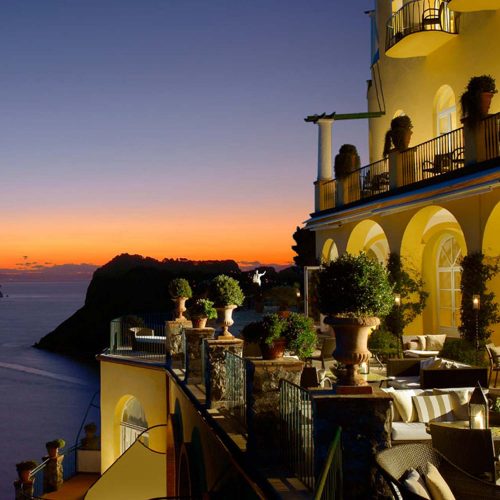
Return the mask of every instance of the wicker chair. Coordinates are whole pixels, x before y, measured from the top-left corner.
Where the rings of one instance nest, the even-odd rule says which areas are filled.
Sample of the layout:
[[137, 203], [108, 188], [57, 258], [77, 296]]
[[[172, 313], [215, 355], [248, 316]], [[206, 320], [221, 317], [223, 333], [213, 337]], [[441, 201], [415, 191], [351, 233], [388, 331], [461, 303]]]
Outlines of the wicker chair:
[[498, 374], [500, 370], [500, 366], [499, 361], [496, 355], [492, 352], [491, 347], [494, 347], [494, 344], [490, 344], [486, 345], [486, 350], [488, 355], [490, 366], [490, 370], [488, 382], [488, 387], [491, 383], [491, 379], [493, 374], [494, 371], [495, 373], [495, 382], [494, 387], [498, 386], [497, 385]]
[[376, 455], [377, 466], [390, 488], [395, 498], [414, 500], [423, 498], [407, 490], [401, 480], [408, 469], [413, 468], [424, 472], [428, 461], [436, 466], [452, 491], [457, 500], [471, 500], [500, 499], [500, 487], [488, 482], [473, 477], [452, 464], [428, 444], [417, 443], [419, 444], [405, 444], [384, 450]]

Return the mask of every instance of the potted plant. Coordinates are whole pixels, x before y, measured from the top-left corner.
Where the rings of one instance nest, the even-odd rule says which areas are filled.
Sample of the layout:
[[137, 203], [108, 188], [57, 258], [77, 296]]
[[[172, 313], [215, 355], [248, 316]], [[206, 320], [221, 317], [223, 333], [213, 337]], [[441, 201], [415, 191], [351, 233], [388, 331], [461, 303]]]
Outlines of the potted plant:
[[59, 438], [52, 441], [47, 442], [46, 444], [46, 448], [48, 453], [48, 457], [51, 458], [57, 458], [59, 455], [59, 449], [64, 448], [65, 444], [66, 444], [64, 440]]
[[403, 115], [396, 117], [391, 121], [390, 128], [386, 133], [383, 154], [385, 158], [393, 147], [400, 152], [408, 149], [409, 143], [411, 138], [413, 125], [409, 116]]
[[341, 146], [338, 154], [335, 156], [334, 165], [335, 176], [338, 181], [346, 177], [351, 173], [360, 168], [361, 164], [359, 155], [355, 146], [350, 144], [345, 144]]
[[245, 326], [241, 333], [245, 341], [251, 343], [258, 343], [260, 347], [263, 359], [267, 360], [271, 360], [279, 358], [283, 356], [287, 344], [287, 340], [284, 336], [285, 318], [281, 317], [277, 314], [271, 314], [263, 317], [261, 321], [251, 323]]
[[23, 461], [16, 464], [16, 468], [18, 475], [19, 479], [14, 482], [14, 486], [16, 494], [16, 498], [31, 498], [34, 494], [34, 480], [31, 476], [32, 471], [37, 467], [37, 462], [30, 460], [28, 461]]
[[370, 354], [367, 346], [368, 336], [372, 329], [380, 324], [380, 318], [388, 314], [392, 307], [394, 300], [392, 289], [385, 268], [377, 262], [367, 257], [364, 253], [354, 256], [347, 253], [337, 258], [318, 272], [318, 294], [320, 311], [327, 316], [325, 321], [333, 327], [336, 339], [335, 359], [346, 365], [347, 370], [342, 382], [343, 385], [360, 385], [364, 383], [357, 373], [359, 363], [369, 362]]
[[489, 75], [473, 76], [469, 81], [465, 91], [460, 98], [463, 119], [467, 121], [471, 126], [475, 126], [483, 119], [488, 116], [492, 98], [497, 91], [494, 77]]
[[261, 350], [263, 359], [268, 360], [282, 358], [286, 348], [292, 351], [300, 358], [304, 359], [311, 355], [317, 342], [317, 338], [313, 321], [302, 314], [291, 312], [288, 316], [284, 317], [277, 314], [266, 315], [261, 321], [251, 323], [245, 326], [242, 331], [242, 335], [246, 342], [255, 343], [259, 343]]
[[169, 285], [169, 292], [172, 298], [176, 305], [175, 318], [176, 321], [187, 321], [183, 314], [186, 310], [185, 304], [188, 299], [192, 297], [192, 290], [187, 280], [183, 278], [176, 278], [171, 281]]
[[237, 280], [226, 275], [218, 275], [212, 280], [210, 292], [216, 307], [219, 319], [219, 324], [223, 327], [219, 337], [232, 338], [233, 336], [228, 329], [234, 322], [232, 319], [232, 314], [235, 308], [242, 305], [245, 297]]
[[208, 299], [199, 299], [194, 302], [194, 304], [189, 308], [189, 312], [194, 329], [195, 328], [204, 328], [206, 324], [209, 319], [215, 319], [217, 316], [217, 312], [214, 307], [214, 303]]

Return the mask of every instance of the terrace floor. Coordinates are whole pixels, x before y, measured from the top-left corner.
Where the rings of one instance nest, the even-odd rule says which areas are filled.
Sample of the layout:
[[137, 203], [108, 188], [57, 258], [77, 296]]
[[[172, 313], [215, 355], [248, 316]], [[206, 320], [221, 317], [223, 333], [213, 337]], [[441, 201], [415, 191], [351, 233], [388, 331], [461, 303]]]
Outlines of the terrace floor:
[[42, 498], [52, 500], [82, 500], [89, 489], [100, 477], [98, 474], [93, 474], [87, 473], [85, 474], [81, 473], [64, 482], [63, 486], [58, 491], [50, 493], [44, 494]]

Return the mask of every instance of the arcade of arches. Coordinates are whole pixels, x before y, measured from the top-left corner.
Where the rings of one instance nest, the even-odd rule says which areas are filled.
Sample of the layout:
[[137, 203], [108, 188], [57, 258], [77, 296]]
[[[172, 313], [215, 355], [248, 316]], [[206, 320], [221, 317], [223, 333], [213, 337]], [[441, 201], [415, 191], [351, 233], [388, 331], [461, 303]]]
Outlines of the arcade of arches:
[[[385, 264], [390, 251], [399, 253], [406, 268], [415, 270], [423, 279], [429, 296], [425, 310], [406, 330], [406, 334], [433, 333], [445, 333], [450, 336], [458, 336], [461, 297], [460, 288], [461, 269], [460, 264], [462, 257], [470, 252], [481, 251], [488, 257], [497, 258], [500, 254], [500, 240], [497, 235], [500, 225], [500, 203], [466, 203], [450, 202], [445, 205], [429, 205], [422, 208], [385, 216], [380, 216], [343, 225], [331, 230], [317, 231], [317, 243], [322, 263], [328, 263], [344, 252], [355, 254], [363, 252], [380, 262]], [[488, 285], [500, 301], [500, 277], [498, 274]], [[491, 341], [500, 344], [500, 328], [497, 324]]]

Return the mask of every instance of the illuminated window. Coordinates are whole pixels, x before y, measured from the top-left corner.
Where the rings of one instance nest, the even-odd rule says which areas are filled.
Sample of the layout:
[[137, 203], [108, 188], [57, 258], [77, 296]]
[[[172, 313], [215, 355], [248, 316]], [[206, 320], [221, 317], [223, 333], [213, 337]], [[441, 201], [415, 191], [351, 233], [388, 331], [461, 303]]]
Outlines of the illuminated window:
[[437, 136], [441, 135], [456, 129], [457, 127], [457, 119], [455, 95], [452, 89], [449, 85], [443, 85], [437, 92], [435, 100], [435, 115], [436, 119], [435, 124], [435, 131]]
[[149, 444], [149, 438], [148, 433], [143, 432], [148, 428], [148, 426], [145, 414], [141, 404], [137, 399], [132, 397], [127, 402], [124, 407], [121, 419], [120, 427], [121, 443], [121, 453], [123, 454], [137, 439], [141, 435], [141, 440], [147, 447]]
[[461, 249], [456, 240], [453, 236], [448, 236], [443, 239], [438, 250], [437, 257], [437, 288], [439, 323], [440, 333], [456, 333], [460, 320], [460, 314], [461, 294], [460, 290], [461, 270], [460, 261], [462, 256]]

